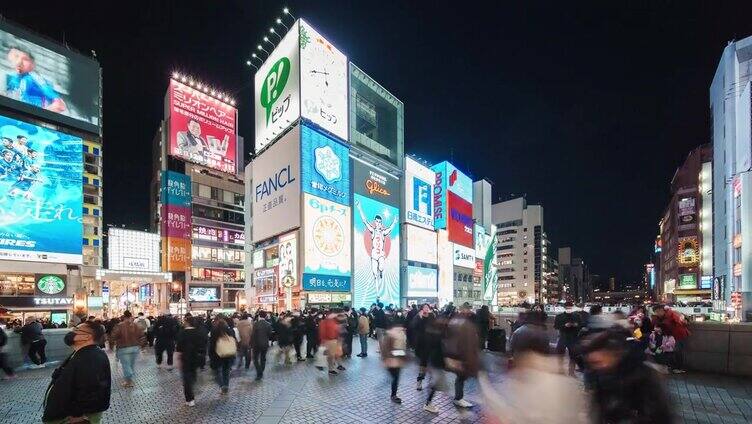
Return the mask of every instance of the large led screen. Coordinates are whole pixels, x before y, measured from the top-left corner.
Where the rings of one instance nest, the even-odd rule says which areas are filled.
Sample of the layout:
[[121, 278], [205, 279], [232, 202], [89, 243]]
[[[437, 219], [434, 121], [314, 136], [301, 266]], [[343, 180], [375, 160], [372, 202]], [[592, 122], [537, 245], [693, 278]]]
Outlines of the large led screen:
[[434, 268], [428, 268], [413, 266], [407, 266], [407, 297], [437, 297], [437, 283], [438, 271]]
[[300, 85], [299, 42], [299, 24], [296, 22], [287, 33], [256, 73], [254, 79], [255, 152], [259, 152], [266, 146], [272, 142], [290, 126], [300, 118]]
[[404, 177], [405, 185], [405, 219], [407, 223], [413, 224], [430, 230], [434, 229], [433, 197], [435, 174], [432, 170], [409, 157], [405, 157], [405, 173]]
[[330, 43], [305, 21], [300, 20], [300, 57], [301, 113], [302, 117], [307, 119], [343, 140], [348, 141], [348, 61], [346, 56]]
[[237, 136], [236, 127], [237, 109], [205, 93], [173, 79], [170, 83], [169, 92], [169, 102], [170, 154], [185, 160], [220, 171], [232, 174], [236, 173]]
[[220, 300], [218, 292], [219, 292], [219, 287], [204, 287], [190, 286], [188, 292], [189, 302], [216, 302]]
[[82, 216], [83, 204], [82, 181], [83, 166], [82, 139], [77, 137], [6, 117], [0, 116], [0, 134], [2, 145], [2, 155], [0, 162], [0, 259], [82, 264], [82, 243], [83, 233]]
[[353, 271], [354, 285], [354, 304], [356, 308], [369, 306], [378, 300], [386, 305], [390, 304], [399, 305], [400, 289], [399, 252], [399, 209], [361, 195], [354, 194], [354, 267]]
[[259, 242], [292, 229], [300, 226], [300, 132], [299, 127], [295, 127], [286, 134], [266, 151], [254, 160], [252, 168], [253, 195], [252, 208], [253, 224], [252, 229], [254, 242]]
[[437, 233], [426, 229], [407, 224], [405, 227], [405, 238], [407, 246], [407, 260], [431, 264], [437, 264]]
[[303, 197], [304, 207], [304, 251], [303, 288], [308, 290], [350, 291], [351, 263], [351, 212], [349, 207], [304, 193]]
[[332, 138], [303, 124], [301, 128], [301, 155], [302, 177], [302, 188], [304, 192], [328, 200], [349, 206], [350, 198], [350, 186], [349, 149]]
[[101, 111], [100, 104], [100, 66], [95, 60], [57, 45], [0, 20], [0, 102], [15, 109], [20, 109], [47, 119], [51, 119], [89, 131], [99, 133]]
[[470, 248], [474, 247], [473, 239], [474, 225], [472, 214], [472, 204], [466, 201], [454, 193], [450, 191], [447, 195], [447, 205], [449, 212], [447, 222], [447, 227], [449, 234], [449, 240]]

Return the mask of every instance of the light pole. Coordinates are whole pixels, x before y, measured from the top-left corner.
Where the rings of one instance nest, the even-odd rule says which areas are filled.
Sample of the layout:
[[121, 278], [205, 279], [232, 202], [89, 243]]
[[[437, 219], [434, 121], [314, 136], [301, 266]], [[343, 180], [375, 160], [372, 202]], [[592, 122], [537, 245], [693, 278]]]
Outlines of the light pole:
[[279, 34], [277, 34], [274, 28], [270, 26], [269, 31], [272, 35], [273, 34], [279, 38], [279, 42], [280, 40], [281, 42], [282, 38]]

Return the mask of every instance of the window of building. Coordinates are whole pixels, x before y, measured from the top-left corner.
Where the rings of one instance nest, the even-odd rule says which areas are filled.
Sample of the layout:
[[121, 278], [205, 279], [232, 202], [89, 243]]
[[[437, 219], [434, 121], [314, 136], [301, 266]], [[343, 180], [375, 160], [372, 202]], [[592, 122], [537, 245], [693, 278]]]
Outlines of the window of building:
[[202, 184], [198, 184], [198, 196], [200, 197], [207, 198], [211, 198], [211, 187]]
[[233, 192], [224, 189], [223, 194], [223, 200], [221, 200], [225, 203], [232, 204], [236, 204], [235, 202], [235, 198], [236, 194]]

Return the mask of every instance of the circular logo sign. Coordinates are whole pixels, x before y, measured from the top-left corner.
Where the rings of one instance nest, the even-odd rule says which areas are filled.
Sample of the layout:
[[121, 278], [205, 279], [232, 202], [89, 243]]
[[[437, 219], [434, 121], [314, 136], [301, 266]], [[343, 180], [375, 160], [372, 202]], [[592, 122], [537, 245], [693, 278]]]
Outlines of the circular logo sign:
[[49, 295], [53, 295], [57, 294], [61, 292], [65, 289], [65, 283], [62, 278], [53, 275], [49, 275], [43, 277], [38, 280], [37, 285], [38, 289], [42, 292]]
[[293, 286], [295, 282], [295, 278], [289, 275], [286, 275], [286, 276], [282, 278], [282, 281], [283, 287], [288, 288], [294, 287]]
[[328, 257], [332, 257], [340, 253], [344, 246], [344, 242], [345, 234], [343, 229], [335, 219], [329, 216], [322, 216], [313, 224], [313, 235], [314, 243], [318, 250], [324, 255]]

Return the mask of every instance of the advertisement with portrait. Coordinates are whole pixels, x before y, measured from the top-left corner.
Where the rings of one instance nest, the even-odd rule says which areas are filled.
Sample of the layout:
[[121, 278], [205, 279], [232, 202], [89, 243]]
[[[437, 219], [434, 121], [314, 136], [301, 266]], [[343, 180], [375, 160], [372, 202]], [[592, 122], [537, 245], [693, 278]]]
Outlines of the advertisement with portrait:
[[348, 141], [348, 61], [346, 56], [330, 43], [306, 22], [300, 19], [300, 70], [301, 116], [345, 141]]
[[301, 155], [302, 177], [302, 190], [306, 193], [334, 202], [349, 206], [350, 202], [350, 172], [349, 149], [332, 138], [306, 125], [301, 125]]
[[101, 126], [101, 104], [100, 67], [97, 61], [17, 27], [4, 20], [0, 20], [0, 104], [29, 113], [98, 134]]
[[299, 279], [297, 269], [297, 265], [298, 261], [297, 256], [297, 232], [293, 232], [279, 237], [279, 261], [278, 270], [279, 274], [278, 279], [284, 287], [299, 288]]
[[221, 101], [201, 91], [175, 80], [171, 78], [169, 89], [169, 129], [170, 155], [216, 170], [236, 175], [236, 161], [237, 137], [236, 132], [237, 108]]
[[433, 297], [437, 297], [438, 291], [437, 281], [438, 275], [437, 269], [407, 265], [407, 297], [425, 297], [429, 298]]
[[438, 290], [439, 305], [443, 306], [454, 300], [454, 244], [448, 241], [448, 232], [445, 230], [439, 230], [437, 233], [438, 244], [438, 265], [439, 269]]
[[253, 194], [252, 210], [253, 222], [252, 230], [254, 241], [258, 242], [290, 230], [300, 226], [300, 153], [300, 130], [297, 125], [261, 155], [254, 159], [252, 168]]
[[473, 237], [474, 227], [474, 223], [472, 211], [472, 204], [450, 191], [447, 195], [447, 207], [449, 211], [447, 222], [447, 227], [450, 241], [456, 243], [460, 244], [473, 250], [474, 246]]
[[408, 261], [414, 261], [429, 264], [437, 264], [437, 233], [433, 231], [407, 224], [404, 226], [407, 251], [406, 255]]
[[359, 194], [354, 194], [354, 232], [353, 239], [354, 261], [353, 277], [354, 281], [354, 307], [368, 307], [378, 299], [386, 305], [391, 304], [399, 305], [400, 289], [399, 254], [400, 250], [399, 219], [399, 209], [369, 198]]
[[399, 208], [400, 202], [400, 188], [399, 179], [393, 175], [353, 158], [351, 164], [353, 176], [353, 192], [378, 201], [385, 204]]
[[83, 167], [82, 139], [74, 136], [6, 117], [0, 116], [1, 157], [0, 162], [0, 192], [2, 196], [2, 206], [0, 210], [0, 259], [77, 264], [82, 264], [83, 212], [83, 193], [82, 189]]
[[456, 266], [471, 269], [475, 269], [475, 257], [473, 249], [456, 243], [453, 246], [453, 265]]
[[678, 243], [677, 261], [680, 266], [690, 267], [691, 266], [695, 266], [699, 264], [699, 241], [697, 236], [691, 236], [689, 237], [680, 237]]
[[296, 22], [261, 66], [254, 76], [254, 105], [255, 131], [255, 152], [259, 153], [262, 149], [272, 142], [300, 117], [300, 98], [299, 79], [300, 75], [299, 54], [299, 24]]
[[405, 173], [404, 177], [405, 185], [405, 218], [406, 222], [421, 227], [432, 230], [434, 229], [433, 197], [433, 184], [436, 178], [435, 174], [432, 170], [409, 157], [405, 157]]
[[303, 288], [307, 290], [328, 290], [349, 291], [351, 274], [351, 212], [349, 207], [308, 194], [303, 194], [304, 205], [303, 212], [304, 216], [303, 239], [304, 249]]

